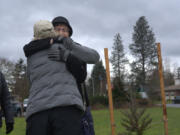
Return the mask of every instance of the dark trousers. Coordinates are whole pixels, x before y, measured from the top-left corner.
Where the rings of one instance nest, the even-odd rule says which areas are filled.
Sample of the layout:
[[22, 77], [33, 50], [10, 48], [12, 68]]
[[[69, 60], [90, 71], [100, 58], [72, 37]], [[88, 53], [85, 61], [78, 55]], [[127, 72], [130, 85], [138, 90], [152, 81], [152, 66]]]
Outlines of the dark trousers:
[[68, 106], [66, 107], [59, 107], [51, 109], [45, 111], [39, 112], [31, 116], [27, 119], [27, 124], [26, 135], [82, 135], [81, 120], [81, 119], [83, 112], [75, 107], [76, 106]]

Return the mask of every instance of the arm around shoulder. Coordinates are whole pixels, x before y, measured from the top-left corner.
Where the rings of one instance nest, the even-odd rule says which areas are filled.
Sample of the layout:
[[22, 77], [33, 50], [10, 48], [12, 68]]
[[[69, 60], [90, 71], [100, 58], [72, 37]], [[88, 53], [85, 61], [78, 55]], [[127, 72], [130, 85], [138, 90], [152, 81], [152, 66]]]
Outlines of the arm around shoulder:
[[86, 47], [74, 42], [74, 44], [73, 44], [71, 53], [75, 56], [77, 57], [88, 64], [94, 64], [98, 62], [100, 57], [98, 52], [95, 50], [88, 47]]

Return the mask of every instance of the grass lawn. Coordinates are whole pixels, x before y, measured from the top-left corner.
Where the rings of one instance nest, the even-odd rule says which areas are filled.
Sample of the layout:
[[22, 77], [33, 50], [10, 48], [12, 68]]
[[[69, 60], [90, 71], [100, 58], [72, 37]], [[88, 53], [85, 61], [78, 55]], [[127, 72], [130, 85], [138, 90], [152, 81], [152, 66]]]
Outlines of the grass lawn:
[[[95, 124], [95, 129], [96, 135], [110, 135], [111, 131], [110, 128], [110, 124], [109, 111], [107, 110], [96, 110], [98, 111], [93, 111], [94, 122]], [[151, 108], [146, 111], [149, 113], [150, 113], [153, 120], [152, 124], [152, 128], [146, 131], [145, 135], [164, 135], [164, 131], [162, 119], [162, 112], [161, 108], [157, 108]], [[168, 108], [168, 121], [169, 131], [169, 135], [180, 135], [180, 108]], [[8, 135], [25, 135], [25, 128], [26, 124], [25, 123], [24, 118], [16, 118], [15, 121], [16, 122], [14, 131], [10, 134]], [[122, 115], [120, 111], [121, 110], [115, 110], [115, 114], [116, 130], [117, 133], [124, 131], [123, 127], [121, 125], [121, 121]], [[5, 135], [5, 128], [4, 125], [2, 129], [0, 129], [0, 135]]]

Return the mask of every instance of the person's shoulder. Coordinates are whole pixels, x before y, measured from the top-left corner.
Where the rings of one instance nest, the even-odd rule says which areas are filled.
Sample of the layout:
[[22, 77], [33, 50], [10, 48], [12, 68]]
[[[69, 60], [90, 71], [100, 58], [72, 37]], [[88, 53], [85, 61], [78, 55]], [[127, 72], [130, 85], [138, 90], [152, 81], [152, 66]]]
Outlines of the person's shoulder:
[[44, 39], [33, 40], [28, 43], [29, 44], [24, 45], [23, 49], [24, 48], [29, 48], [27, 49], [32, 48], [34, 48], [32, 47], [46, 44], [50, 44], [50, 42], [51, 38], [46, 38]]
[[73, 43], [77, 44], [75, 45], [82, 46], [80, 43], [76, 42]]
[[23, 48], [25, 56], [28, 57], [42, 50], [48, 49], [51, 45], [50, 42], [51, 38], [46, 38], [44, 39], [34, 40], [24, 46]]

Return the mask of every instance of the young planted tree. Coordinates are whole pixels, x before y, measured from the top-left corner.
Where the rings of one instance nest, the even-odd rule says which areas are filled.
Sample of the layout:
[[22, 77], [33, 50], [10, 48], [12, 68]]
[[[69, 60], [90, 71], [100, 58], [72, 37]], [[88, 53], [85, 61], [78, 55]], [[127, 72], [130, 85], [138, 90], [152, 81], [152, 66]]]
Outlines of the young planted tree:
[[121, 121], [122, 126], [126, 129], [127, 133], [126, 131], [125, 135], [134, 135], [134, 132], [137, 135], [143, 135], [145, 131], [145, 130], [149, 129], [151, 125], [152, 119], [149, 114], [146, 114], [146, 109], [139, 109], [136, 103], [136, 102], [135, 98], [131, 95], [130, 102], [129, 110], [127, 111], [122, 111], [122, 113], [124, 117], [122, 119], [122, 123]]
[[139, 18], [134, 27], [134, 30], [132, 40], [133, 38], [133, 42], [134, 43], [130, 44], [129, 48], [134, 58], [134, 60], [131, 64], [132, 73], [135, 77], [137, 87], [144, 87], [144, 86], [146, 83], [147, 76], [151, 74], [154, 69], [157, 68], [157, 48], [155, 42], [155, 37], [153, 32], [144, 16], [143, 16]]
[[113, 69], [114, 76], [113, 83], [113, 98], [115, 103], [116, 103], [122, 100], [125, 100], [126, 96], [124, 95], [126, 95], [124, 89], [124, 84], [125, 68], [125, 64], [129, 63], [128, 62], [127, 58], [125, 57], [124, 48], [123, 44], [122, 43], [121, 37], [119, 33], [117, 33], [114, 38], [114, 43], [112, 49], [110, 61], [112, 65]]

